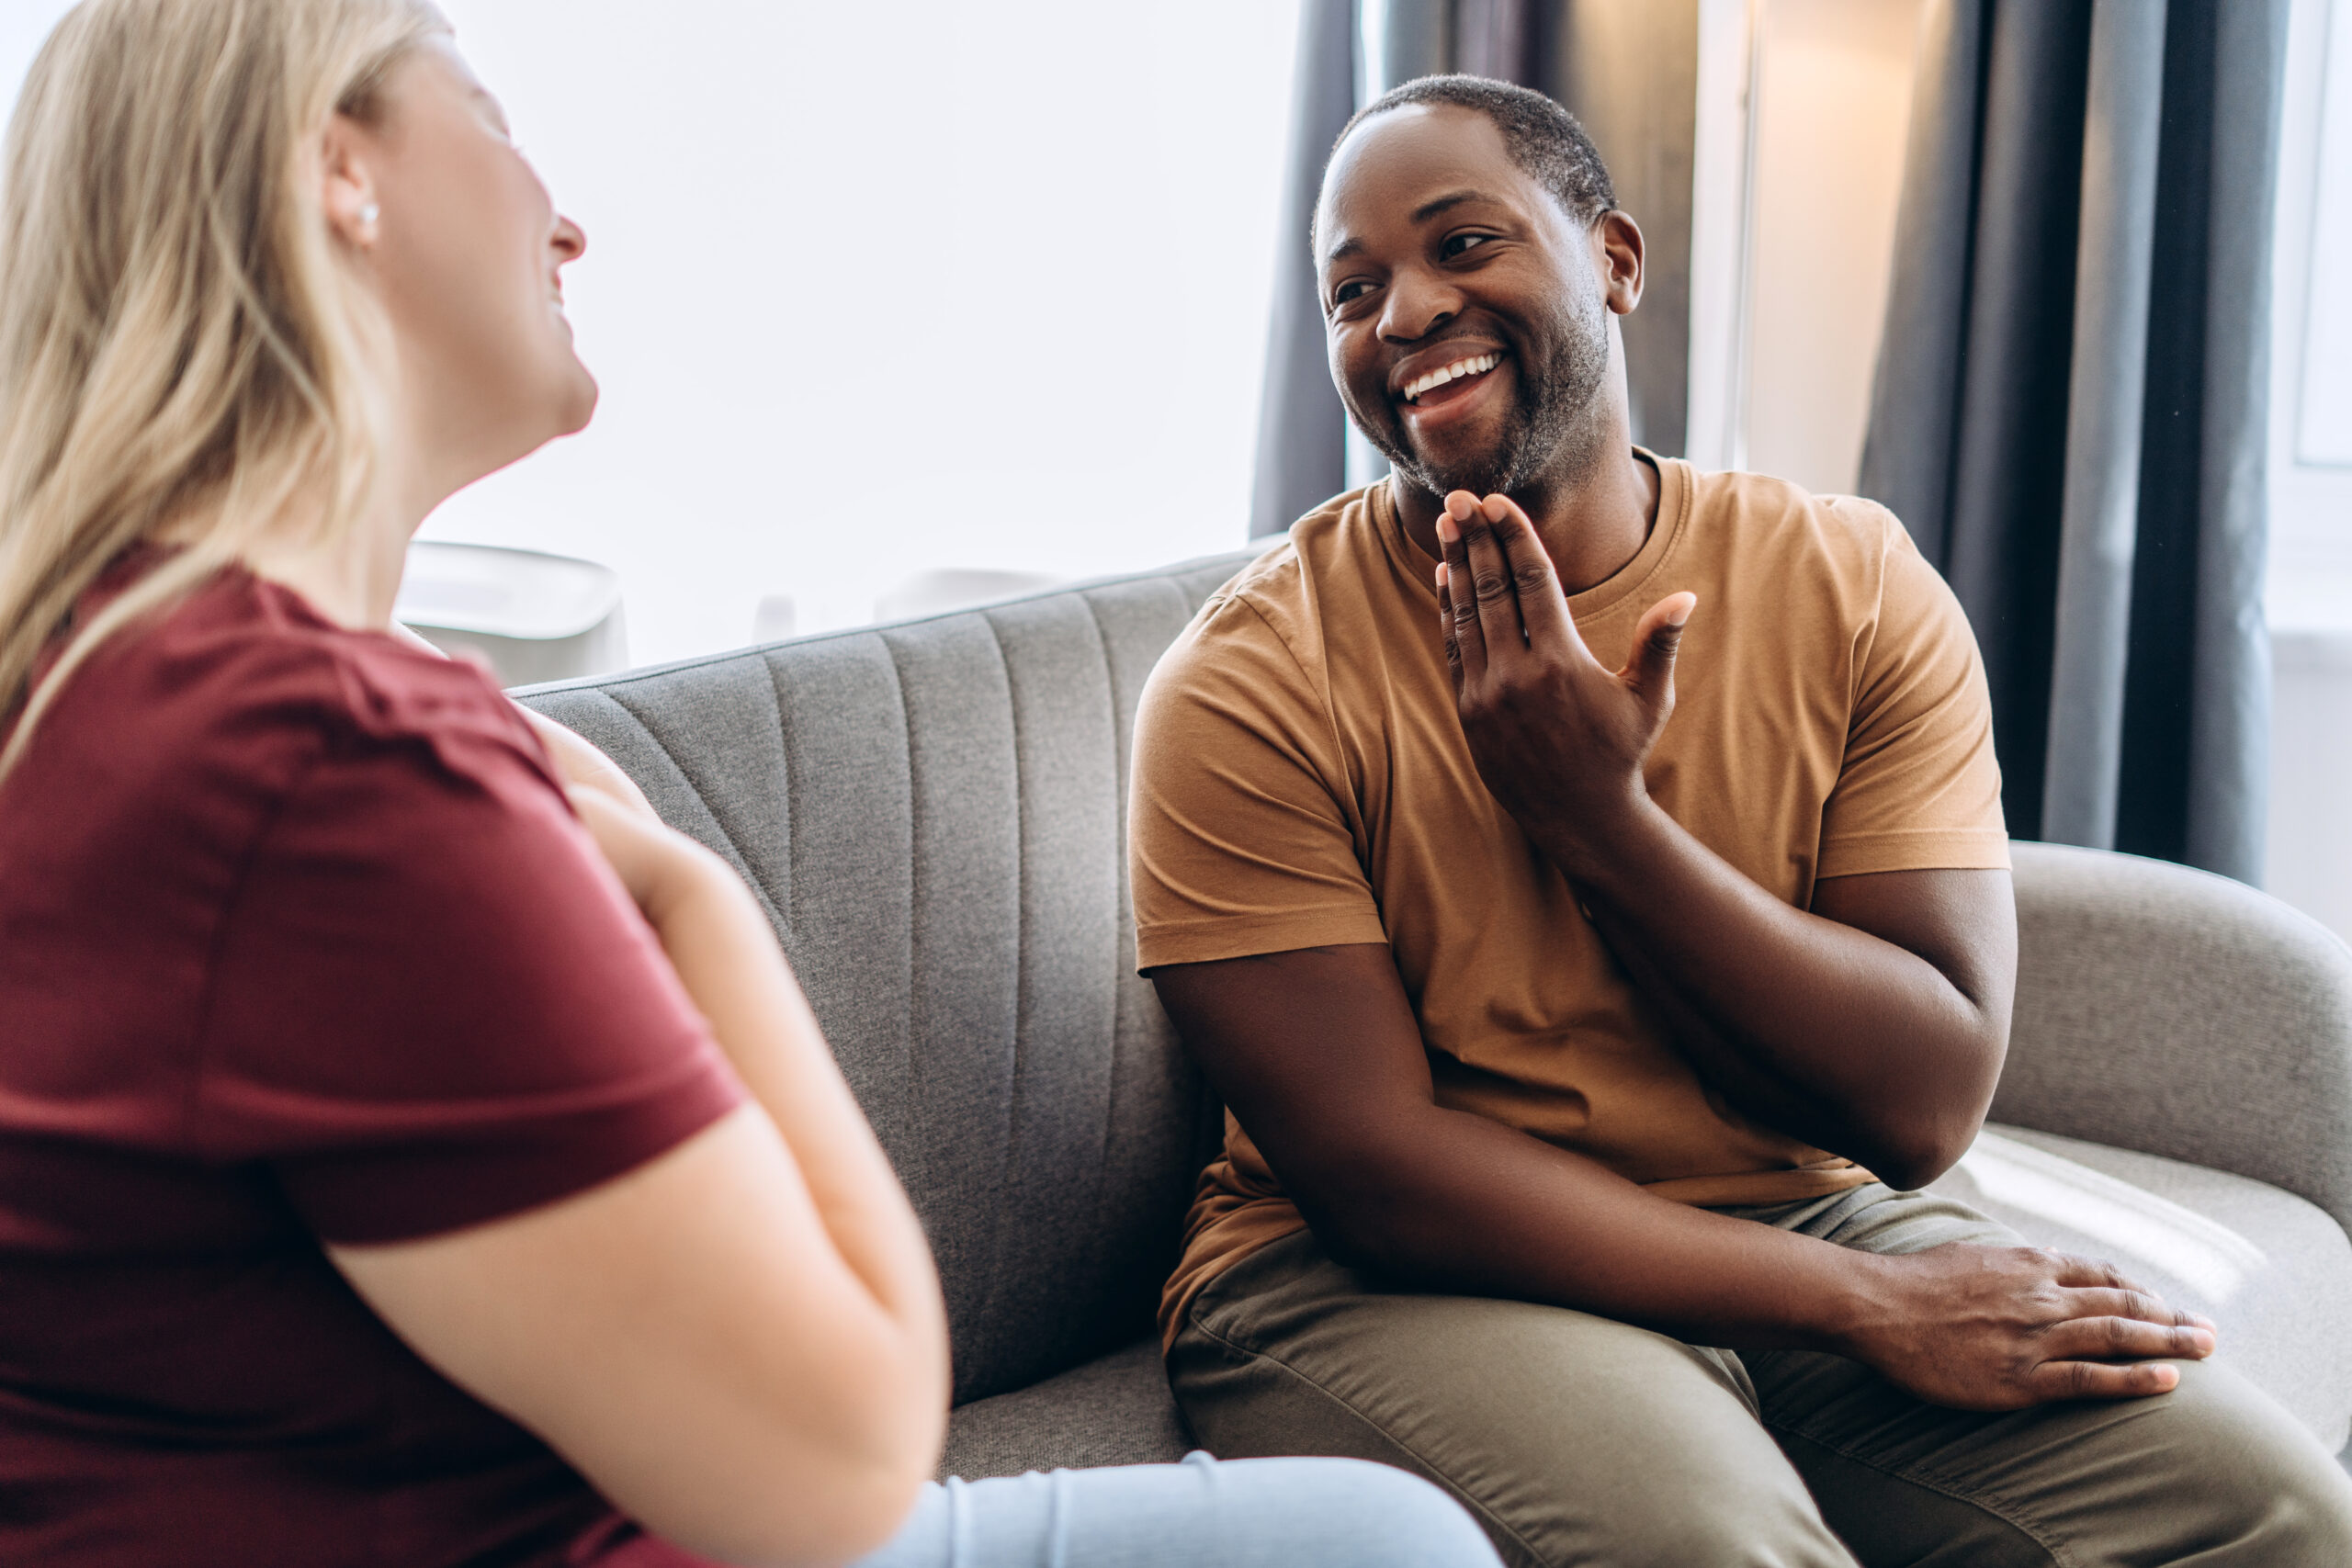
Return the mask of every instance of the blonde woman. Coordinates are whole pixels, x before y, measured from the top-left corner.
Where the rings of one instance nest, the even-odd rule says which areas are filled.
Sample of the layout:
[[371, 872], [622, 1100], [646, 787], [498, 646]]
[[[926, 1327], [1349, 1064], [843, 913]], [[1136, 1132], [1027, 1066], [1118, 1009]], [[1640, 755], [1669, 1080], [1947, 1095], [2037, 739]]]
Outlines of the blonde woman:
[[585, 241], [552, 207], [435, 12], [411, 0], [89, 0], [58, 27], [26, 85], [8, 139], [0, 243], [0, 1561], [55, 1564], [605, 1564], [883, 1562], [1492, 1562], [1479, 1532], [1432, 1488], [1393, 1471], [1331, 1461], [1211, 1462], [933, 1487], [948, 1383], [942, 1304], [923, 1238], [749, 894], [719, 863], [661, 825], [610, 764], [562, 730], [533, 728], [478, 674], [390, 636], [390, 614], [409, 535], [443, 497], [588, 420], [596, 387], [571, 352], [560, 279]]

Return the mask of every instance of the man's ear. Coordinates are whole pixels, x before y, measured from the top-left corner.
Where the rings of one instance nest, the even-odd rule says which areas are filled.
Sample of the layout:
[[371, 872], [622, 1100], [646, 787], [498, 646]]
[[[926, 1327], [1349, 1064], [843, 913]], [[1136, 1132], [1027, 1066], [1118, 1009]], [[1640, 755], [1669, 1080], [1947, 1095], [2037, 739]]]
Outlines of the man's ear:
[[373, 246], [380, 225], [379, 199], [371, 165], [372, 141], [365, 129], [347, 116], [337, 114], [330, 118], [320, 147], [321, 193], [322, 210], [332, 231], [349, 247], [363, 252]]
[[1608, 308], [1616, 315], [1628, 315], [1635, 310], [1641, 298], [1645, 280], [1644, 238], [1636, 223], [1623, 211], [1613, 209], [1601, 215], [1592, 227], [1593, 244], [1605, 288]]

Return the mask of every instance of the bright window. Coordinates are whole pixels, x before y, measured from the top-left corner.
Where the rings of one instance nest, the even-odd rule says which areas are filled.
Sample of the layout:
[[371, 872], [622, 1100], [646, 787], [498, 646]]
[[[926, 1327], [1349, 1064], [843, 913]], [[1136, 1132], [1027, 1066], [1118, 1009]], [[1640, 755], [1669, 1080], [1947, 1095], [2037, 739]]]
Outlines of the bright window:
[[[591, 430], [452, 500], [423, 536], [582, 555], [621, 573], [634, 660], [662, 660], [748, 642], [761, 598], [790, 595], [802, 631], [865, 622], [877, 598], [922, 569], [989, 568], [1077, 578], [1234, 548], [1245, 540], [1297, 0], [1193, 0], [1149, 6], [1086, 0], [910, 1], [891, 6], [739, 0], [440, 0], [560, 203], [591, 237], [566, 287], [579, 344], [605, 390]], [[0, 8], [0, 93], [9, 96], [64, 0], [14, 0]]]
[[2352, 0], [2297, 0], [2292, 8], [2280, 165], [2274, 295], [2270, 463], [2271, 515], [2269, 609], [2273, 626], [2352, 637]]

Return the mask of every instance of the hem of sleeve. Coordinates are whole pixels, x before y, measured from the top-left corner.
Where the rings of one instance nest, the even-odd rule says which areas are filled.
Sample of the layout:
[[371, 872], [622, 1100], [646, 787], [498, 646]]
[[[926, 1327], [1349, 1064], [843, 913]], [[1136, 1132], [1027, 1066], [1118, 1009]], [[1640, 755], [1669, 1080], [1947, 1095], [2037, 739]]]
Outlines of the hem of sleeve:
[[1285, 910], [1276, 915], [1228, 916], [1178, 921], [1160, 921], [1137, 928], [1137, 972], [1174, 964], [1208, 962], [1320, 946], [1388, 942], [1387, 933], [1376, 912], [1353, 905]]
[[716, 1047], [706, 1041], [693, 1055], [692, 1067], [650, 1096], [576, 1111], [518, 1139], [511, 1129], [495, 1138], [455, 1138], [379, 1155], [344, 1153], [319, 1158], [277, 1160], [281, 1186], [315, 1234], [324, 1241], [346, 1245], [379, 1245], [421, 1239], [500, 1220], [579, 1194], [667, 1154], [746, 1102], [749, 1095]]
[[1905, 829], [1846, 836], [1821, 843], [1815, 869], [1815, 879], [1903, 871], [1933, 870], [2010, 870], [2009, 839], [2005, 832], [1984, 829]]

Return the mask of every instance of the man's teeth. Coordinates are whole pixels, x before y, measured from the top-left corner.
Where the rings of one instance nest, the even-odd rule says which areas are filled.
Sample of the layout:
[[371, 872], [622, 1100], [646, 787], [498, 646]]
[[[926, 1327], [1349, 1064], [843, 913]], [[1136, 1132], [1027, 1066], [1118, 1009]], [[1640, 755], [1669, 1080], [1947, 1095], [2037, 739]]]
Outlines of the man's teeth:
[[1404, 389], [1404, 396], [1408, 402], [1415, 402], [1425, 391], [1460, 378], [1489, 371], [1499, 363], [1501, 355], [1489, 353], [1456, 361], [1442, 367], [1427, 373], [1408, 383]]

